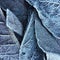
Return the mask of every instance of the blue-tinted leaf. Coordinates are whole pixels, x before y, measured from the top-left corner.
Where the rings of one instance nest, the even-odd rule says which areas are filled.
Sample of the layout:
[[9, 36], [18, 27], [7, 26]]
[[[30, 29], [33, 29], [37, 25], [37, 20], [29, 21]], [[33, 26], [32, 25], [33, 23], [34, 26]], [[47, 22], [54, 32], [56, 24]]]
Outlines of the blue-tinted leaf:
[[15, 15], [8, 9], [7, 8], [7, 12], [6, 23], [7, 27], [20, 35], [24, 34], [23, 33], [23, 27], [21, 23]]
[[53, 36], [59, 39], [60, 39], [60, 7], [59, 0], [41, 0], [43, 1], [39, 0], [25, 0], [32, 5], [37, 11], [39, 16], [40, 17], [43, 24], [49, 32], [53, 34]]
[[[38, 45], [47, 55], [48, 60], [49, 60], [50, 57], [50, 60], [53, 60], [53, 58], [58, 60], [60, 60], [60, 45], [60, 41], [52, 36], [46, 29], [42, 26], [41, 21], [40, 22], [38, 18], [35, 18], [35, 29], [36, 37]], [[59, 43], [58, 44], [58, 42], [59, 42]], [[58, 59], [58, 58], [59, 58], [59, 59]]]
[[22, 60], [43, 60], [43, 52], [41, 55], [41, 50], [38, 50], [38, 48], [35, 37], [34, 30], [34, 19], [35, 21], [34, 11], [31, 15], [30, 21], [25, 34], [21, 45], [20, 50], [19, 59]]

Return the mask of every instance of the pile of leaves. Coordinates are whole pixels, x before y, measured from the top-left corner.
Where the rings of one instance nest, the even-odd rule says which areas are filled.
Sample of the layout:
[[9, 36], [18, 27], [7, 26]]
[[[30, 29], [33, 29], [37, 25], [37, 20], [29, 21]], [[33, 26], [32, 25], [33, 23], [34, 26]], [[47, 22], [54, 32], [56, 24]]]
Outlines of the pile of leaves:
[[60, 60], [60, 1], [58, 0], [0, 0], [0, 60]]

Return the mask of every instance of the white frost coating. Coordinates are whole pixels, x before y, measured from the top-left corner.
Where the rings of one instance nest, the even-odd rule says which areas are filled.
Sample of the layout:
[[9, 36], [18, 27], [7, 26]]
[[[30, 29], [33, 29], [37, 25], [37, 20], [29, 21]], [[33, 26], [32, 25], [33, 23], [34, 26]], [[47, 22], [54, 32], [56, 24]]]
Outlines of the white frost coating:
[[59, 0], [38, 0], [41, 2], [47, 2], [57, 4], [59, 4]]
[[60, 56], [57, 54], [52, 53], [48, 52], [47, 51], [46, 57], [47, 55], [47, 60], [60, 60]]
[[23, 27], [21, 23], [15, 15], [8, 9], [7, 8], [7, 12], [6, 23], [7, 27], [20, 35], [24, 34], [23, 33]]

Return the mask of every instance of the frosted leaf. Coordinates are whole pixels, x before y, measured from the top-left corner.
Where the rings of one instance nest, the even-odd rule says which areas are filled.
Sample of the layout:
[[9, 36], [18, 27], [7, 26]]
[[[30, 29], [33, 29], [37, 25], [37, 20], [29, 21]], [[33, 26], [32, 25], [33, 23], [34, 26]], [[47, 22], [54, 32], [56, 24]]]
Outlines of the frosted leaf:
[[[59, 58], [60, 59], [59, 57], [60, 56], [60, 41], [52, 36], [43, 26], [41, 23], [41, 21], [40, 22], [38, 18], [35, 18], [35, 33], [36, 33], [36, 39], [37, 39], [38, 46], [48, 55], [47, 58], [49, 58], [48, 56], [50, 56], [50, 59], [53, 59], [54, 58], [54, 59], [58, 59]], [[50, 53], [52, 53], [52, 55], [49, 55]], [[52, 58], [52, 55], [53, 55], [53, 58]], [[57, 55], [57, 57], [55, 57]], [[54, 54], [56, 54], [54, 55]], [[49, 60], [49, 59], [48, 59]]]
[[[59, 0], [44, 0], [44, 1], [41, 1], [41, 0], [36, 0], [35, 2], [34, 0], [25, 0], [37, 10], [38, 14], [42, 22], [42, 23], [50, 33], [52, 33], [53, 36], [59, 39], [60, 39], [60, 4], [59, 4]], [[34, 2], [33, 1], [34, 1]]]
[[34, 31], [34, 19], [35, 21], [34, 17], [35, 19], [34, 13], [34, 11], [31, 15], [30, 21], [25, 34], [20, 48], [19, 59], [22, 60], [38, 60], [36, 59], [40, 60], [41, 59], [42, 60], [43, 58], [43, 51], [41, 54], [41, 50], [37, 48], [39, 47], [38, 46], [36, 42]]
[[6, 25], [7, 27], [20, 35], [24, 34], [23, 33], [23, 27], [21, 23], [15, 15], [8, 9], [7, 10], [7, 14], [6, 21]]

